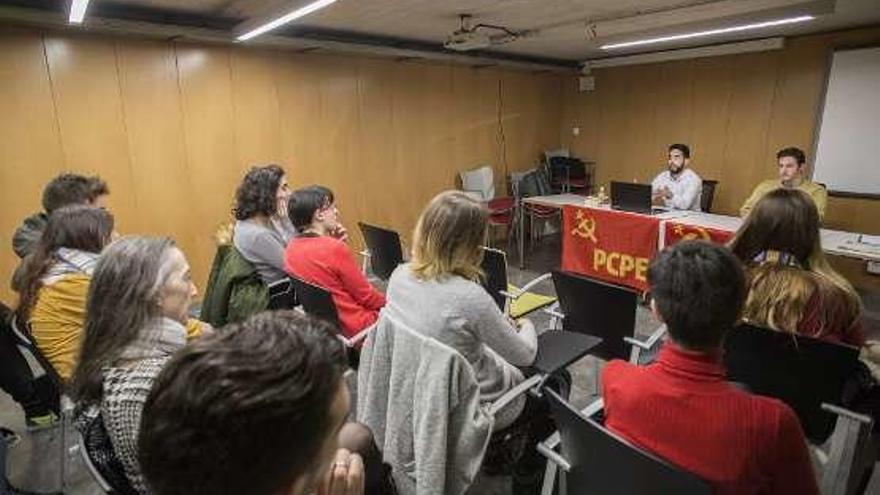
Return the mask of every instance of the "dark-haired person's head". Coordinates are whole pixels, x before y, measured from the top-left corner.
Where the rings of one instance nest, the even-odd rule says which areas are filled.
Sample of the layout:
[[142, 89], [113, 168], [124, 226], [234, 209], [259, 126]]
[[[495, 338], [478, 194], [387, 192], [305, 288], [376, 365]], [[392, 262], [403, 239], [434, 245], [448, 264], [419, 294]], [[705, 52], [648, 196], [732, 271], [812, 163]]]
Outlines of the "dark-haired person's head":
[[344, 350], [327, 323], [289, 311], [261, 313], [192, 344], [172, 358], [154, 383], [144, 408], [139, 436], [139, 459], [141, 468], [153, 493], [157, 495], [266, 495], [311, 493], [327, 469], [337, 448], [336, 436], [348, 413], [349, 397], [342, 377], [345, 367]]
[[335, 200], [333, 192], [328, 188], [318, 185], [312, 185], [294, 191], [290, 198], [288, 208], [288, 217], [295, 228], [300, 231], [304, 231], [314, 227], [321, 230], [325, 227], [329, 230], [338, 225], [338, 211], [335, 206]]
[[803, 179], [806, 158], [804, 153], [801, 149], [794, 147], [787, 147], [778, 151], [776, 155], [778, 167], [779, 178], [783, 185], [787, 187], [797, 187]]
[[24, 266], [20, 286], [19, 315], [25, 319], [36, 300], [37, 292], [42, 285], [41, 280], [49, 268], [56, 260], [56, 255], [59, 249], [64, 248], [91, 253], [100, 253], [111, 240], [114, 224], [114, 218], [109, 212], [103, 209], [82, 204], [74, 204], [55, 209], [50, 216], [48, 224], [37, 244], [35, 251], [27, 260]]
[[236, 204], [233, 211], [236, 220], [248, 220], [258, 216], [269, 217], [285, 213], [290, 192], [285, 172], [280, 166], [273, 164], [251, 168], [245, 175], [236, 191]]
[[90, 177], [69, 173], [64, 173], [55, 177], [45, 186], [42, 196], [42, 205], [45, 212], [50, 214], [58, 209], [69, 205], [82, 204], [105, 208], [104, 200], [110, 191], [105, 181], [96, 176]]
[[690, 149], [686, 144], [676, 143], [668, 146], [668, 166], [669, 170], [673, 175], [677, 175], [679, 173], [689, 164], [690, 156]]
[[726, 247], [702, 241], [683, 241], [664, 250], [657, 255], [649, 267], [648, 276], [655, 311], [666, 324], [671, 339], [684, 349], [703, 352], [713, 351], [721, 346], [724, 336], [737, 322], [746, 296], [745, 276], [740, 263]]
[[731, 242], [731, 249], [742, 262], [747, 264], [753, 261], [756, 256], [767, 251], [776, 251], [790, 254], [805, 268], [809, 268], [812, 260], [821, 255], [820, 230], [820, 223], [818, 211], [814, 202], [807, 194], [797, 189], [778, 188], [768, 193], [759, 200], [749, 214]]

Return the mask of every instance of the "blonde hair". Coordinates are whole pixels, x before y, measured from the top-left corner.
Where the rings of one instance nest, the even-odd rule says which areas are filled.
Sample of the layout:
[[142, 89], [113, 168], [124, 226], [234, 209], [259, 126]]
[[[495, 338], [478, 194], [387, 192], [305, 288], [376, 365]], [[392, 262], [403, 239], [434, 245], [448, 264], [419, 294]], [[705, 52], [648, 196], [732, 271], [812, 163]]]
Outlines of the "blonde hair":
[[[809, 308], [807, 307], [813, 295], [817, 295], [830, 306], [823, 309], [821, 316], [825, 322], [832, 320], [831, 314], [841, 311], [850, 320], [857, 318], [861, 310], [860, 299], [853, 286], [830, 266], [821, 247], [818, 212], [811, 198], [799, 190], [782, 188], [770, 192], [759, 201], [746, 219], [730, 244], [731, 251], [749, 268], [750, 288], [743, 316], [753, 322], [766, 325], [779, 330], [796, 331], [797, 324]], [[755, 257], [766, 251], [777, 251], [787, 253], [795, 257], [800, 266], [787, 266], [774, 263], [755, 263]], [[841, 300], [842, 306], [833, 302]]]
[[488, 230], [488, 210], [480, 203], [460, 191], [445, 191], [434, 197], [420, 215], [414, 233], [411, 268], [417, 278], [425, 280], [441, 279], [451, 275], [457, 275], [476, 282], [482, 275], [481, 265], [483, 253], [481, 246], [485, 241]]

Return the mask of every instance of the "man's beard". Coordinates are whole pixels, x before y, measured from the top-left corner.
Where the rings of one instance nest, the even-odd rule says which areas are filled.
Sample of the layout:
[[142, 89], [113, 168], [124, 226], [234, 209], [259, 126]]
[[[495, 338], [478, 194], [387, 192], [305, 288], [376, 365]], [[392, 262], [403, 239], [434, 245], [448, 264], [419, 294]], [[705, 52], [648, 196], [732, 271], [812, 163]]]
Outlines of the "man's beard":
[[673, 165], [669, 167], [669, 171], [672, 176], [677, 176], [683, 171], [684, 167], [684, 165], [679, 166], [677, 167]]

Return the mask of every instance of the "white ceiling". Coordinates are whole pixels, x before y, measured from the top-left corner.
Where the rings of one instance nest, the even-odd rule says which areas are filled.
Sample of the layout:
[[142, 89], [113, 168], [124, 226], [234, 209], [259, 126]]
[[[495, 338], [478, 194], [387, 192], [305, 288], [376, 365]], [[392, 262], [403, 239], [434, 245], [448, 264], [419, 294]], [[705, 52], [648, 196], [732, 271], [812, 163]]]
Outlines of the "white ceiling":
[[[698, 0], [340, 0], [328, 7], [302, 19], [282, 34], [308, 36], [329, 32], [355, 39], [366, 36], [382, 41], [386, 38], [440, 46], [449, 34], [459, 27], [458, 14], [471, 14], [476, 22], [500, 25], [516, 31], [529, 30], [535, 33], [509, 43], [492, 47], [493, 52], [549, 59], [579, 61], [594, 58], [746, 39], [824, 31], [880, 23], [880, 0]], [[233, 18], [253, 24], [305, 4], [307, 0], [115, 0], [113, 4], [185, 12], [197, 15]], [[598, 45], [612, 41], [624, 41], [659, 35], [671, 35], [701, 29], [711, 29], [740, 23], [771, 20], [789, 16], [813, 9], [827, 12], [811, 22], [740, 33], [619, 51], [600, 50]], [[106, 0], [92, 0], [91, 9], [101, 5]]]

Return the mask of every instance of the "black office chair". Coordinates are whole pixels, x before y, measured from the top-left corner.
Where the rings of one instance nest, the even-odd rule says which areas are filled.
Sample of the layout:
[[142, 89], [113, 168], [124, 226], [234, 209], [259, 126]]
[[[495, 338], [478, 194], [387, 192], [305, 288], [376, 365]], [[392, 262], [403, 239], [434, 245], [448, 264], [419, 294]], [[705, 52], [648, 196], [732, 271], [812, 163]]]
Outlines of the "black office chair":
[[367, 251], [363, 253], [369, 260], [373, 274], [383, 280], [387, 280], [399, 264], [403, 263], [403, 254], [399, 234], [395, 231], [359, 222], [358, 224], [366, 243]]
[[714, 200], [715, 191], [718, 181], [716, 180], [702, 180], [701, 199], [700, 204], [701, 202], [700, 208], [702, 212], [711, 213], [712, 207]]
[[[586, 414], [576, 409], [552, 390], [545, 388], [542, 392], [549, 402], [559, 432], [538, 445], [538, 449], [549, 461], [562, 470], [559, 493], [586, 493], [599, 495], [636, 494], [648, 494], [707, 495], [712, 492], [709, 484], [697, 476], [637, 447], [606, 429], [591, 417], [601, 406], [601, 400], [591, 405]], [[543, 493], [551, 493], [555, 479], [555, 469], [547, 469]], [[556, 452], [556, 447], [561, 444], [561, 452]], [[566, 490], [567, 485], [575, 490]]]
[[114, 453], [111, 442], [103, 422], [102, 418], [99, 414], [87, 424], [80, 438], [80, 449], [84, 463], [95, 481], [107, 495], [137, 495], [137, 491], [133, 488], [125, 474], [122, 464]]
[[[823, 494], [849, 494], [860, 480], [867, 457], [866, 443], [873, 424], [872, 418], [851, 411], [841, 406], [843, 395], [848, 382], [857, 369], [859, 350], [853, 347], [827, 342], [812, 338], [744, 324], [729, 332], [725, 340], [724, 359], [728, 380], [745, 384], [752, 393], [778, 398], [790, 406], [797, 415], [812, 448], [820, 452], [817, 456], [823, 465], [820, 487]], [[818, 447], [830, 440], [830, 449], [827, 454]]]
[[338, 328], [339, 324], [338, 314], [330, 292], [323, 288], [313, 284], [304, 281], [296, 277], [290, 277], [293, 288], [305, 313], [311, 316], [330, 322]]
[[638, 302], [638, 293], [630, 289], [610, 284], [569, 272], [561, 271], [553, 271], [552, 276], [561, 312], [553, 315], [562, 319], [562, 328], [565, 330], [599, 336], [603, 339], [603, 343], [593, 351], [594, 355], [603, 359], [629, 359], [630, 351], [625, 337], [634, 337], [636, 310]]
[[[369, 328], [350, 338], [342, 334], [337, 310], [331, 294], [328, 290], [295, 277], [290, 277], [294, 290], [301, 305], [302, 310], [307, 314], [316, 318], [322, 319], [332, 324], [337, 329], [337, 336], [348, 348], [353, 349], [369, 334]], [[350, 362], [353, 368], [357, 368], [357, 354], [349, 351]]]
[[492, 248], [483, 247], [483, 258], [481, 267], [485, 275], [482, 285], [495, 301], [501, 311], [509, 315], [513, 318], [519, 318], [546, 307], [556, 302], [556, 298], [529, 292], [533, 287], [551, 277], [550, 273], [544, 274], [530, 281], [520, 288], [510, 285], [508, 280], [506, 252]]

